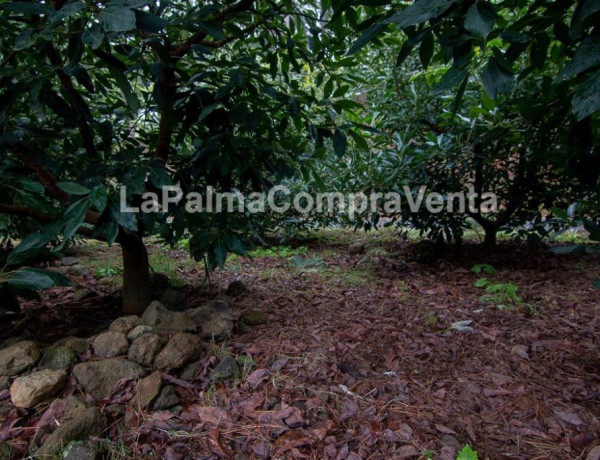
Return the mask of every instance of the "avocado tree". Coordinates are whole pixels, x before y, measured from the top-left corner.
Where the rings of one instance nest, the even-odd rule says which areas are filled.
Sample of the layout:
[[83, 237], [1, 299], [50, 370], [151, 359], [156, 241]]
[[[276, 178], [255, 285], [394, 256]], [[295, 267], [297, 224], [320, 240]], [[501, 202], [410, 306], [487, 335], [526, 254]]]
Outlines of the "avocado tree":
[[[395, 50], [394, 63], [385, 67], [391, 83], [383, 93], [367, 93], [367, 117], [381, 113], [393, 100], [398, 110], [387, 112], [383, 127], [392, 143], [394, 133], [409, 132], [414, 145], [407, 149], [405, 143], [395, 143], [400, 154], [389, 172], [405, 171], [402, 181], [409, 177], [446, 194], [471, 183], [480, 197], [484, 191], [496, 192], [500, 209], [492, 214], [478, 210], [467, 212], [485, 231], [485, 246], [493, 248], [498, 230], [515, 227], [539, 218], [541, 208], [565, 207], [577, 200], [593, 203], [597, 200], [600, 165], [599, 137], [600, 75], [598, 19], [600, 14], [600, 4], [596, 1], [498, 1], [445, 0], [433, 1], [418, 0], [413, 3], [338, 2], [329, 27], [341, 37], [348, 37], [348, 55], [358, 55], [370, 43], [387, 52]], [[404, 216], [422, 228], [428, 228], [438, 233], [446, 228], [459, 233], [465, 215], [422, 213]], [[362, 31], [352, 38], [352, 28]]]
[[[323, 26], [330, 7], [314, 2], [243, 0], [218, 3], [141, 0], [84, 1], [80, 0], [0, 2], [0, 148], [0, 211], [5, 232], [16, 230], [22, 242], [4, 257], [4, 280], [15, 287], [12, 269], [52, 243], [57, 252], [76, 234], [121, 245], [123, 257], [123, 310], [127, 313], [141, 314], [150, 299], [148, 255], [142, 237], [156, 233], [171, 245], [189, 231], [191, 256], [213, 267], [224, 264], [227, 252], [245, 253], [243, 239], [266, 223], [246, 213], [186, 212], [182, 202], [157, 207], [152, 213], [124, 212], [138, 209], [146, 192], [161, 193], [165, 186], [176, 185], [187, 191], [203, 192], [208, 185], [222, 191], [262, 190], [301, 166], [312, 143], [309, 135], [317, 118], [322, 126], [335, 123], [331, 112], [345, 110], [342, 92], [323, 103], [315, 89], [326, 82], [329, 66], [337, 67], [334, 35]], [[41, 289], [61, 280], [49, 274], [27, 272], [27, 282]]]

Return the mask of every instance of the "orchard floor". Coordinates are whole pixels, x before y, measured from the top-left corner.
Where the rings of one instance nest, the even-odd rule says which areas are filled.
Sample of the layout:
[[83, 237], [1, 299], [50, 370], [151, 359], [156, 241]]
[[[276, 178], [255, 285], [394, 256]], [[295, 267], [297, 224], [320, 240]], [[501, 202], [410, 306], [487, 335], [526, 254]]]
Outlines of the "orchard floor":
[[[192, 384], [177, 387], [181, 402], [177, 410], [113, 418], [104, 443], [111, 458], [270, 458], [351, 459], [440, 458], [467, 445], [478, 452], [480, 459], [596, 459], [600, 457], [600, 291], [591, 283], [600, 277], [598, 255], [558, 255], [503, 243], [494, 256], [485, 256], [476, 245], [467, 245], [460, 254], [450, 250], [428, 265], [414, 261], [415, 245], [375, 234], [325, 232], [319, 239], [297, 246], [255, 251], [253, 261], [235, 257], [226, 269], [211, 276], [212, 294], [202, 284], [204, 268], [189, 261], [184, 249], [164, 249], [150, 243], [150, 251], [161, 255], [154, 260], [189, 297], [189, 303], [200, 303], [239, 277], [250, 290], [232, 300], [236, 318], [251, 312], [265, 322], [249, 327], [238, 321], [232, 338], [223, 344], [209, 344], [200, 358], [200, 371]], [[118, 251], [93, 245], [73, 249], [89, 271], [73, 278], [84, 287], [99, 293], [98, 297], [74, 301], [76, 288], [57, 288], [43, 294], [42, 302], [24, 302], [24, 315], [0, 327], [1, 338], [17, 333], [48, 344], [75, 327], [91, 335], [119, 315], [118, 295], [109, 295], [119, 278]], [[214, 383], [208, 377], [212, 368], [229, 352], [242, 364], [242, 377], [235, 382]], [[21, 413], [16, 425], [34, 426], [44, 408]], [[474, 284], [483, 277], [502, 287], [496, 297]], [[367, 245], [363, 254], [349, 255], [348, 244], [362, 238]], [[472, 273], [473, 265], [487, 263], [499, 271], [494, 275]], [[513, 285], [518, 287], [516, 305], [501, 297]], [[17, 448], [26, 449], [29, 433], [14, 441]], [[72, 385], [63, 394], [75, 391]]]

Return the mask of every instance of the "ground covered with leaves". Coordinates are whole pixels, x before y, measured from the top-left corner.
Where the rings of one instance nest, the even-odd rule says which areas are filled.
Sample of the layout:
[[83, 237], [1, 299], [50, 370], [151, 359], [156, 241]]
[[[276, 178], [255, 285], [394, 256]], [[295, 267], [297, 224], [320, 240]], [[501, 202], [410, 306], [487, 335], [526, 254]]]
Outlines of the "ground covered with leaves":
[[[450, 250], [431, 256], [425, 246], [387, 237], [329, 232], [314, 241], [253, 252], [253, 260], [233, 258], [226, 269], [211, 276], [211, 289], [202, 284], [204, 269], [189, 262], [184, 249], [150, 249], [163, 255], [156, 261], [193, 305], [203, 302], [239, 278], [249, 289], [232, 301], [237, 321], [234, 335], [227, 342], [207, 344], [192, 382], [164, 375], [176, 387], [181, 402], [174, 411], [141, 412], [107, 401], [102, 407], [112, 422], [103, 441], [113, 458], [300, 458], [323, 459], [454, 458], [466, 445], [477, 451], [480, 459], [553, 459], [600, 458], [600, 356], [599, 291], [592, 282], [600, 277], [597, 255], [554, 255], [542, 250], [502, 243], [496, 255], [485, 255], [477, 245], [466, 245], [461, 252]], [[73, 277], [96, 297], [78, 294], [78, 288], [57, 288], [45, 294], [41, 303], [24, 302], [25, 313], [0, 327], [3, 338], [18, 333], [47, 344], [76, 327], [80, 333], [98, 332], [118, 315], [118, 253], [84, 246], [74, 251], [90, 269]], [[0, 414], [2, 426], [20, 430], [13, 444], [24, 452], [45, 407]], [[211, 380], [211, 372], [226, 354], [234, 357], [242, 370], [237, 379]], [[61, 395], [79, 392], [74, 382]], [[125, 395], [122, 390], [112, 402], [121, 403]]]

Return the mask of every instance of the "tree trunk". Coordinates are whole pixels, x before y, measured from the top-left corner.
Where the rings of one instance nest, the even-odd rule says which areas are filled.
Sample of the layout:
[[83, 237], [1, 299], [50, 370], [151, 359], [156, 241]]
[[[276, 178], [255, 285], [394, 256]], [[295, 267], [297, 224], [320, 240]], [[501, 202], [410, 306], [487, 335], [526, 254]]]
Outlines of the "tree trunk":
[[118, 240], [121, 246], [123, 259], [123, 266], [124, 270], [123, 277], [122, 302], [122, 309], [124, 314], [133, 315], [141, 315], [150, 303], [151, 299], [151, 292], [148, 254], [142, 238], [137, 234], [122, 230], [122, 234]]
[[495, 250], [497, 241], [497, 232], [498, 228], [495, 226], [485, 226], [484, 229], [485, 234], [483, 243], [483, 247], [486, 252], [492, 252]]

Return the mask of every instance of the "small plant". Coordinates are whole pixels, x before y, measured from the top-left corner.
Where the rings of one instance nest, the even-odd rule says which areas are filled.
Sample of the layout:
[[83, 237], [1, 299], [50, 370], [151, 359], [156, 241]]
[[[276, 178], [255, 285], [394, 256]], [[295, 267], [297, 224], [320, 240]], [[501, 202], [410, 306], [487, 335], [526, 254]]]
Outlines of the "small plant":
[[469, 445], [465, 445], [458, 454], [456, 458], [456, 460], [478, 460], [478, 456], [477, 451], [473, 450]]
[[275, 246], [268, 248], [263, 248], [259, 247], [249, 252], [250, 257], [267, 257], [288, 258], [294, 256], [307, 254], [308, 250], [305, 246], [302, 246], [297, 248], [293, 248], [289, 246]]
[[485, 278], [480, 278], [473, 284], [479, 288], [484, 288], [487, 294], [481, 296], [481, 301], [495, 305], [500, 309], [508, 308], [511, 309], [523, 303], [523, 301], [517, 293], [518, 291], [518, 286], [510, 282], [504, 283], [492, 283]]
[[421, 450], [420, 455], [426, 459], [427, 460], [433, 460], [434, 456], [434, 453], [426, 449], [422, 449], [424, 450]]
[[474, 274], [479, 274], [483, 273], [489, 275], [496, 275], [499, 271], [492, 266], [488, 264], [476, 264], [471, 268], [471, 272], [476, 273]]
[[239, 355], [235, 358], [240, 368], [243, 381], [250, 375], [252, 369], [255, 363], [254, 359], [248, 355]]
[[325, 267], [325, 262], [320, 256], [316, 256], [312, 258], [306, 257], [299, 255], [294, 255], [290, 260], [291, 265], [298, 270], [316, 270]]
[[438, 322], [438, 316], [436, 312], [428, 312], [425, 317], [425, 323], [428, 328], [433, 328]]
[[95, 276], [98, 278], [104, 278], [116, 276], [120, 274], [121, 273], [121, 269], [114, 267], [106, 266], [102, 266], [104, 267], [100, 267], [96, 268], [95, 272]]

